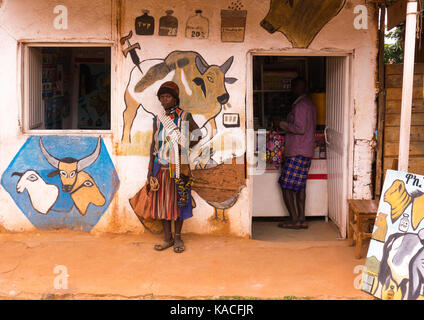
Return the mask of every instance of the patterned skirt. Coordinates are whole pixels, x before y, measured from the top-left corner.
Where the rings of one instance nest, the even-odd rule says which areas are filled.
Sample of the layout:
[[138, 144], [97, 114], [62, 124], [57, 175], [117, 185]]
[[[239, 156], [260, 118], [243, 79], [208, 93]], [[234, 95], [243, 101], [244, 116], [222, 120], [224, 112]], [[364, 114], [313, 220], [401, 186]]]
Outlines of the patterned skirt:
[[284, 189], [288, 189], [296, 192], [302, 190], [306, 189], [306, 184], [307, 178], [311, 163], [311, 158], [300, 156], [287, 157], [282, 169], [281, 174], [279, 181], [280, 186]]
[[191, 192], [189, 192], [187, 205], [183, 208], [178, 207], [177, 198], [177, 187], [174, 179], [170, 177], [169, 167], [161, 166], [154, 162], [153, 174], [158, 179], [159, 185], [159, 189], [154, 192], [150, 192], [151, 200], [151, 216], [153, 219], [168, 220], [174, 220], [179, 219], [183, 220], [192, 217], [192, 211]]

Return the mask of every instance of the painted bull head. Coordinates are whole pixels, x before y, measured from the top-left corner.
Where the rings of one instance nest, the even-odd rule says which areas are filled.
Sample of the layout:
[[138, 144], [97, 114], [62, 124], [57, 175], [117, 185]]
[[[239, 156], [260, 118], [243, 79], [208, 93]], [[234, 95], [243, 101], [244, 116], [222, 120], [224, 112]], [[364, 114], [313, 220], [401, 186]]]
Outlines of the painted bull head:
[[102, 206], [105, 204], [106, 200], [93, 179], [88, 173], [83, 171], [78, 173], [75, 184], [70, 192], [71, 197], [73, 200], [75, 206], [80, 213], [80, 214], [85, 215], [88, 207], [91, 202], [96, 206]]
[[200, 87], [205, 98], [211, 95], [215, 97], [216, 95], [217, 102], [222, 105], [227, 103], [229, 99], [229, 95], [225, 87], [225, 83], [234, 83], [238, 79], [225, 77], [225, 75], [233, 63], [234, 57], [230, 57], [223, 65], [219, 66], [213, 65], [211, 66], [205, 63], [198, 55], [195, 59], [195, 63], [198, 70], [202, 77], [196, 77], [193, 81], [196, 85]]
[[99, 156], [101, 149], [101, 140], [99, 136], [97, 143], [96, 149], [92, 153], [86, 157], [79, 160], [69, 157], [58, 159], [49, 154], [42, 143], [42, 139], [40, 137], [40, 146], [42, 153], [48, 162], [56, 169], [48, 174], [48, 177], [53, 177], [59, 174], [62, 184], [62, 191], [68, 193], [72, 191], [77, 181], [78, 174], [91, 165], [96, 161]]
[[216, 129], [215, 118], [221, 111], [224, 105], [229, 103], [230, 96], [226, 88], [226, 84], [232, 84], [238, 79], [225, 76], [233, 63], [234, 57], [230, 57], [221, 65], [209, 65], [199, 53], [192, 51], [173, 51], [164, 59], [158, 59], [156, 64], [153, 64], [151, 59], [142, 61], [140, 65], [143, 71], [143, 74], [136, 67], [132, 70], [130, 78], [125, 94], [126, 109], [124, 111], [124, 124], [122, 140], [125, 143], [130, 143], [131, 129], [139, 107], [141, 106], [147, 112], [151, 114], [157, 115], [162, 108], [158, 102], [153, 103], [148, 100], [155, 95], [160, 82], [171, 81], [175, 82], [179, 88], [180, 107], [185, 111], [189, 112], [194, 115], [198, 115], [202, 116], [205, 122], [197, 124], [204, 126], [209, 120], [212, 130]]

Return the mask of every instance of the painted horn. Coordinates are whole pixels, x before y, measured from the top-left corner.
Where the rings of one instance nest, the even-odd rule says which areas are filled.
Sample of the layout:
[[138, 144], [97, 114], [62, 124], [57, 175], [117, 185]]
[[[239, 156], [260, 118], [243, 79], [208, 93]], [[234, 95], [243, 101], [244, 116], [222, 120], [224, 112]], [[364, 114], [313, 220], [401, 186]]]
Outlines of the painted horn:
[[219, 67], [221, 71], [225, 74], [227, 73], [227, 72], [231, 66], [233, 62], [234, 58], [232, 55], [224, 64]]
[[77, 164], [77, 172], [80, 172], [85, 169], [91, 165], [96, 161], [99, 156], [101, 149], [101, 139], [99, 136], [97, 143], [96, 149], [91, 154], [86, 157], [79, 160]]
[[206, 72], [209, 67], [209, 65], [205, 65], [201, 58], [198, 56], [196, 56], [195, 61], [196, 66], [198, 70], [202, 75]]
[[42, 142], [41, 136], [40, 138], [40, 146], [42, 153], [46, 159], [51, 165], [57, 169], [58, 169], [59, 165], [59, 160], [49, 154], [45, 148]]

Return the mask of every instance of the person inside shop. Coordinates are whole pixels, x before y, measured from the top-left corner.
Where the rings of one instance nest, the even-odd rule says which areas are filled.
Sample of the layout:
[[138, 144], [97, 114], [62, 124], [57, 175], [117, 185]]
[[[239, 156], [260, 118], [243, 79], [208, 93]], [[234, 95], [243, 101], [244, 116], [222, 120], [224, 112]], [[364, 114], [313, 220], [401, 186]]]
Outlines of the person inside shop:
[[[193, 181], [188, 163], [188, 156], [182, 162], [181, 144], [178, 148], [177, 161], [173, 156], [174, 153], [172, 145], [176, 140], [171, 138], [173, 130], [179, 131], [180, 137], [180, 141], [189, 141], [189, 148], [191, 148], [199, 142], [190, 140], [191, 133], [199, 128], [193, 119], [191, 114], [181, 109], [179, 105], [179, 88], [174, 82], [169, 81], [162, 84], [157, 93], [157, 97], [165, 111], [165, 116], [155, 116], [153, 120], [153, 135], [151, 147], [149, 168], [148, 172], [147, 181], [154, 177], [158, 188], [156, 191], [150, 192], [151, 218], [161, 220], [164, 232], [164, 240], [154, 246], [154, 250], [161, 251], [173, 246], [174, 252], [179, 253], [185, 251], [185, 246], [181, 236], [181, 232], [184, 220], [193, 216], [192, 210], [191, 187]], [[172, 235], [171, 226], [172, 221], [174, 221], [174, 236]], [[184, 130], [184, 125], [188, 125], [188, 130]], [[183, 136], [188, 134], [188, 138]], [[181, 169], [178, 171], [177, 165]]]
[[300, 78], [296, 78], [292, 82], [291, 90], [295, 100], [286, 121], [281, 121], [275, 124], [281, 128], [285, 133], [284, 138], [285, 144], [284, 157], [279, 183], [281, 187], [284, 202], [288, 210], [290, 216], [289, 220], [279, 223], [277, 227], [292, 229], [308, 229], [305, 216], [306, 182], [314, 151], [315, 141], [315, 134], [317, 118], [317, 113], [315, 105], [306, 95], [306, 83], [304, 79]]

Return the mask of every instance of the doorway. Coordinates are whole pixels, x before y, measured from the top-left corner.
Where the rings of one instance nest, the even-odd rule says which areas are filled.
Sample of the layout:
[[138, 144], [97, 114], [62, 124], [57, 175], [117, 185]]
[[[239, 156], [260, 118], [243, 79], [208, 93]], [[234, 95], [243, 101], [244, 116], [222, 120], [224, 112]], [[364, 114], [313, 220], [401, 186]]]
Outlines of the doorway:
[[[260, 240], [291, 241], [301, 234], [300, 240], [326, 241], [330, 238], [338, 239], [346, 237], [347, 211], [346, 201], [348, 193], [349, 159], [350, 111], [349, 80], [349, 60], [347, 56], [302, 56], [252, 55], [252, 83], [253, 91], [251, 117], [254, 130], [265, 129], [267, 134], [267, 164], [263, 174], [252, 174], [252, 201], [251, 205], [252, 221], [252, 238]], [[284, 203], [278, 181], [281, 163], [274, 155], [278, 153], [278, 141], [282, 141], [283, 134], [271, 124], [277, 120], [286, 120], [295, 99], [291, 93], [291, 81], [298, 77], [305, 79], [309, 98], [313, 101], [317, 109], [316, 144], [307, 182], [305, 212], [309, 226], [308, 230], [290, 230], [277, 228], [278, 222], [290, 217]]]

